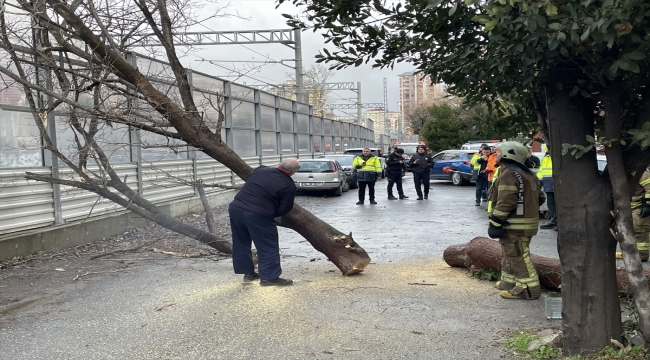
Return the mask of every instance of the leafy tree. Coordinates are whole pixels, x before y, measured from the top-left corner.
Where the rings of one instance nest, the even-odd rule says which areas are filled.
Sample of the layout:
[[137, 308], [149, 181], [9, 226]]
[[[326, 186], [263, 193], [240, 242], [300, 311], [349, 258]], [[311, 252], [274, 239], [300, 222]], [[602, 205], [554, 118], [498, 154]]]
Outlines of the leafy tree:
[[447, 149], [451, 149], [460, 148], [461, 145], [472, 138], [472, 133], [468, 127], [471, 121], [461, 118], [459, 108], [453, 108], [447, 104], [440, 105], [432, 105], [427, 108], [430, 119], [424, 126], [420, 135], [425, 141], [428, 147], [437, 152]]
[[[559, 251], [563, 269], [563, 296], [565, 307], [563, 319], [563, 347], [573, 353], [605, 347], [611, 338], [620, 338], [621, 330], [619, 304], [615, 295], [614, 262], [615, 239], [620, 242], [640, 317], [640, 325], [647, 343], [650, 339], [650, 295], [632, 238], [629, 196], [641, 173], [650, 160], [650, 134], [644, 127], [650, 117], [649, 63], [646, 55], [650, 44], [650, 3], [644, 0], [429, 0], [415, 0], [386, 3], [378, 0], [337, 1], [313, 0], [291, 0], [295, 5], [304, 5], [306, 17], [289, 17], [289, 26], [327, 30], [323, 36], [336, 47], [336, 52], [324, 49], [317, 60], [331, 62], [335, 69], [372, 62], [375, 67], [390, 67], [396, 62], [410, 62], [423, 72], [448, 84], [448, 91], [491, 108], [499, 99], [507, 99], [514, 107], [512, 123], [524, 118], [537, 118], [554, 159], [554, 173], [558, 203], [559, 225]], [[598, 130], [605, 138], [609, 180], [598, 175], [595, 156], [593, 136]], [[609, 230], [612, 207], [616, 230]], [[572, 151], [572, 156], [563, 156], [563, 149]]]

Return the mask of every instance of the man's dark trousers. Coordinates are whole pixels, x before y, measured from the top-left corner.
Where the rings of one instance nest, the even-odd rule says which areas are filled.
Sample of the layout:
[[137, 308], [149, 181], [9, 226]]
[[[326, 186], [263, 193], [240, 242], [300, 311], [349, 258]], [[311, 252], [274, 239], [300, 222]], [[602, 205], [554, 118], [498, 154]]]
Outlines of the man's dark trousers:
[[393, 196], [393, 185], [395, 184], [397, 188], [397, 191], [399, 196], [403, 196], [402, 176], [401, 172], [399, 173], [388, 173], [388, 184], [387, 188], [388, 196]]
[[369, 197], [370, 201], [374, 201], [375, 199], [375, 182], [373, 181], [358, 181], [359, 188], [358, 191], [359, 202], [364, 202], [365, 196], [366, 186], [368, 187], [369, 193]]
[[254, 243], [257, 250], [259, 275], [262, 280], [270, 280], [277, 279], [281, 274], [278, 233], [274, 220], [247, 210], [230, 205], [229, 212], [232, 234], [233, 251], [232, 253], [234, 272], [237, 274], [250, 274], [254, 272], [254, 266], [252, 258], [251, 246], [251, 242]]
[[421, 186], [422, 183], [424, 186], [424, 195], [428, 195], [430, 188], [430, 174], [429, 172], [422, 174], [417, 173], [413, 172], [414, 181], [415, 187], [418, 197], [422, 197], [423, 196]]
[[481, 201], [481, 198], [486, 199], [487, 197], [487, 191], [488, 183], [487, 176], [483, 174], [479, 174], [476, 180], [476, 202]]

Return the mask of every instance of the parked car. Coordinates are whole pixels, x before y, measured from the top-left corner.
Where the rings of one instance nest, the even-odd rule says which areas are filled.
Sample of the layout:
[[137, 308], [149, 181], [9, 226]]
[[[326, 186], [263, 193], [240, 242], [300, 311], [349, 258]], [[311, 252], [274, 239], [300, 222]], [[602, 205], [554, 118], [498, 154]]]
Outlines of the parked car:
[[476, 150], [445, 150], [434, 155], [433, 160], [434, 164], [429, 177], [433, 180], [449, 180], [455, 185], [459, 186], [469, 184], [472, 178], [472, 168], [470, 161]]
[[335, 196], [341, 196], [342, 193], [349, 190], [349, 186], [347, 182], [347, 178], [342, 166], [336, 160], [326, 159], [300, 159], [301, 167], [292, 177], [298, 191], [329, 191]]
[[357, 170], [351, 165], [356, 155], [340, 154], [342, 155], [337, 154], [333, 155], [323, 155], [318, 158], [321, 158], [335, 160], [342, 166], [347, 178], [347, 182], [350, 188], [354, 189], [358, 188]]
[[[385, 178], [385, 158], [383, 153], [381, 149], [375, 148], [368, 148], [371, 150], [371, 154], [378, 157], [380, 161], [382, 169], [382, 173], [380, 177]], [[344, 154], [352, 155], [357, 156], [361, 156], [362, 154], [363, 148], [352, 148], [344, 151]]]
[[471, 140], [461, 146], [461, 150], [472, 150], [476, 151], [480, 150], [480, 148], [482, 144], [486, 144], [490, 146], [496, 146], [500, 144], [500, 140]]

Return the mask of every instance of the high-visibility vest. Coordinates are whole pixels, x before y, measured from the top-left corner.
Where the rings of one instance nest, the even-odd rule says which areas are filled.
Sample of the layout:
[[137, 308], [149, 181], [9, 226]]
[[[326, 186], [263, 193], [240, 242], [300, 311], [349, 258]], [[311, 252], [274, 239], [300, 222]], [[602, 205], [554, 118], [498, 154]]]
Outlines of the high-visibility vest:
[[540, 168], [538, 172], [537, 171], [537, 176], [540, 180], [545, 177], [552, 177], [553, 172], [552, 169], [552, 160], [550, 155], [546, 154], [541, 161]]
[[474, 170], [480, 170], [481, 165], [477, 163], [478, 159], [482, 158], [480, 152], [476, 152], [472, 157], [470, 161], [470, 163], [472, 166]]
[[493, 181], [494, 173], [496, 170], [496, 153], [495, 155], [494, 153], [489, 155], [487, 165], [485, 169], [485, 173], [487, 174], [488, 181], [491, 182]]

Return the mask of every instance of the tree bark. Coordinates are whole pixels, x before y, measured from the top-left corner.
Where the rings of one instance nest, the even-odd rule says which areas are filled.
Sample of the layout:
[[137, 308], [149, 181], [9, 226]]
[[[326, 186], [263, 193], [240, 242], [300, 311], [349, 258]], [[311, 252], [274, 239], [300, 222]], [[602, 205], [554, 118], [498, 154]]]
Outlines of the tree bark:
[[[547, 105], [551, 146], [558, 224], [558, 250], [562, 267], [563, 329], [563, 349], [572, 354], [595, 352], [610, 344], [610, 339], [620, 339], [622, 332], [620, 309], [616, 288], [615, 267], [615, 255], [616, 243], [609, 230], [611, 201], [611, 187], [598, 173], [595, 152], [589, 152], [578, 159], [570, 155], [562, 156], [562, 144], [585, 144], [587, 135], [594, 135], [593, 105], [589, 101], [578, 96], [572, 97], [569, 93], [570, 86], [565, 85], [565, 90], [558, 90], [553, 85], [546, 88]], [[550, 77], [564, 81], [575, 77], [568, 71], [555, 73]]]
[[[613, 141], [611, 145], [605, 147], [609, 171], [609, 177], [612, 185], [614, 201], [616, 236], [621, 248], [629, 279], [629, 288], [634, 298], [638, 313], [640, 328], [646, 344], [650, 343], [650, 293], [641, 262], [635, 239], [630, 196], [631, 191], [629, 187], [623, 161], [623, 148], [619, 141]], [[605, 112], [605, 138], [610, 140], [619, 139], [622, 133], [622, 110], [620, 100], [622, 89], [619, 83], [613, 83], [603, 91], [601, 98]]]
[[287, 214], [280, 218], [276, 218], [276, 223], [281, 226], [291, 228], [300, 234], [311, 243], [314, 248], [327, 256], [341, 271], [345, 275], [351, 275], [359, 273], [368, 265], [371, 259], [365, 250], [361, 247], [353, 240], [352, 233], [345, 235], [295, 203], [293, 209]]
[[[466, 244], [453, 245], [446, 248], [443, 254], [443, 258], [447, 264], [453, 267], [468, 267], [472, 266], [482, 269], [492, 269], [501, 270], [502, 252], [501, 246], [498, 241], [483, 237], [476, 237]], [[531, 259], [539, 275], [541, 285], [546, 289], [555, 290], [559, 290], [561, 282], [561, 269], [559, 260], [535, 255], [531, 253]]]
[[[502, 258], [501, 247], [498, 241], [483, 237], [476, 237], [467, 243], [449, 246], [443, 253], [443, 258], [448, 265], [454, 267], [468, 268], [472, 266], [479, 269], [494, 269], [500, 271]], [[540, 278], [540, 282], [543, 287], [550, 290], [560, 291], [561, 277], [562, 272], [560, 261], [556, 259], [531, 254], [531, 259], [538, 272]], [[629, 282], [626, 270], [623, 268], [616, 271], [617, 288], [619, 293], [629, 293]], [[645, 275], [650, 277], [650, 268], [644, 270]]]

